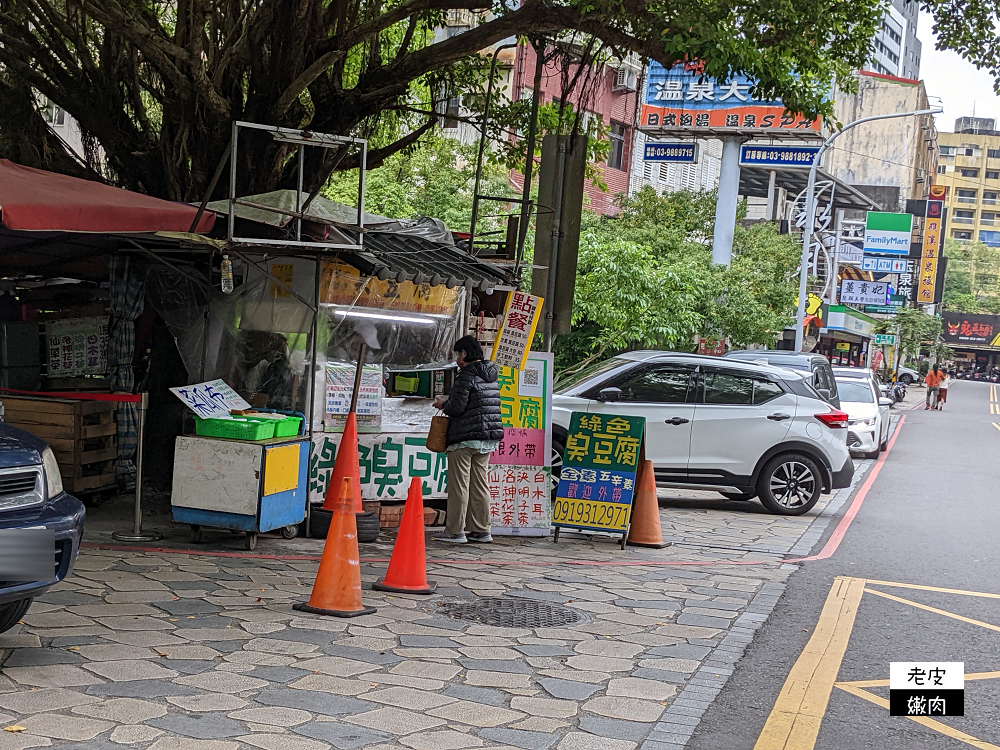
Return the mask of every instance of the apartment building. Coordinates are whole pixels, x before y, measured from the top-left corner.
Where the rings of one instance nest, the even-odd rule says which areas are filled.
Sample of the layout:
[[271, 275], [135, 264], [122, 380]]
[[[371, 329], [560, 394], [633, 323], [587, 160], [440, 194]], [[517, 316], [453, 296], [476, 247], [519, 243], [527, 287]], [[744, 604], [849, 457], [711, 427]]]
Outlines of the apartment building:
[[872, 45], [872, 55], [864, 70], [886, 75], [910, 79], [919, 79], [920, 61], [922, 45], [916, 34], [917, 23], [919, 14], [919, 4], [914, 0], [893, 0], [885, 9]]
[[947, 186], [946, 204], [949, 214], [948, 235], [956, 240], [979, 241], [993, 247], [1000, 247], [1000, 134], [993, 119], [976, 118], [976, 123], [967, 122], [972, 118], [962, 118], [956, 122], [956, 133], [938, 133], [940, 152], [935, 183]]

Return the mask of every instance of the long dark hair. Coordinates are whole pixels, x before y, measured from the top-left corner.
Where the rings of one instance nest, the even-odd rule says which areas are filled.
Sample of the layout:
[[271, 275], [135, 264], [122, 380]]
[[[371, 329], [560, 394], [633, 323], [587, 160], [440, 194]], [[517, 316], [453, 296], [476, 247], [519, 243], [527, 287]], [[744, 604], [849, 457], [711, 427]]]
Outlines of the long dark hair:
[[474, 336], [469, 335], [461, 338], [454, 344], [453, 351], [462, 353], [463, 359], [467, 362], [473, 362], [482, 360], [484, 354], [482, 348]]

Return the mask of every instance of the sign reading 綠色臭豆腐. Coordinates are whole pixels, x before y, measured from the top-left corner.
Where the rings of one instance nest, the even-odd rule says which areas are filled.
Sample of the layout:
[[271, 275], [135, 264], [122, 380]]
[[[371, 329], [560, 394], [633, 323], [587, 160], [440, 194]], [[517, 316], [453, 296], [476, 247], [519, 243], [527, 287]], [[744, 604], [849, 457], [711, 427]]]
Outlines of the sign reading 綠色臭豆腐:
[[890, 662], [890, 715], [912, 717], [949, 716], [964, 716], [964, 662]]
[[552, 514], [552, 524], [556, 526], [625, 533], [628, 527], [645, 424], [643, 417], [574, 412], [571, 417], [563, 458], [563, 465]]
[[877, 253], [895, 255], [908, 255], [910, 247], [910, 241], [912, 229], [912, 215], [900, 213], [872, 212], [867, 212], [865, 236], [863, 250], [867, 253]]

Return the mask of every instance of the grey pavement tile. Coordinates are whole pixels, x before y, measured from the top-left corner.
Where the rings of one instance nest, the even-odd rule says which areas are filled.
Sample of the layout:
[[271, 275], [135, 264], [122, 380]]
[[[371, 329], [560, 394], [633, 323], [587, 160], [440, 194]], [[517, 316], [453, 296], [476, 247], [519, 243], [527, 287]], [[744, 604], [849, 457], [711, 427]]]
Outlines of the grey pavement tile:
[[676, 743], [673, 742], [659, 741], [647, 739], [640, 747], [639, 750], [683, 750], [687, 741], [686, 738]]
[[322, 647], [330, 644], [336, 639], [343, 638], [343, 633], [339, 632], [289, 627], [280, 631], [280, 638], [283, 640], [295, 641], [317, 645]]
[[102, 603], [102, 599], [96, 596], [77, 593], [70, 591], [50, 591], [34, 600], [39, 603], [67, 606], [88, 605], [98, 605]]
[[685, 607], [696, 607], [706, 609], [717, 609], [723, 611], [739, 611], [745, 608], [745, 604], [738, 604], [697, 599], [687, 599], [685, 602]]
[[[222, 608], [199, 599], [180, 599], [175, 601], [156, 602], [152, 605], [174, 616], [183, 616], [195, 614], [207, 614], [219, 612]], [[200, 624], [199, 627], [210, 627], [210, 625]]]
[[[438, 628], [455, 631], [463, 631], [473, 623], [451, 618], [444, 618], [432, 617], [428, 619], [423, 619], [418, 622], [420, 626]], [[461, 593], [466, 596], [470, 593], [462, 588]], [[438, 589], [439, 594], [441, 589]]]
[[526, 590], [507, 590], [507, 596], [562, 604], [574, 598], [570, 595], [566, 595], [555, 592], [549, 592]]
[[331, 716], [360, 713], [377, 707], [376, 704], [361, 700], [333, 695], [327, 693], [305, 690], [268, 689], [261, 692], [255, 699], [258, 703], [306, 710], [315, 713]]
[[519, 660], [483, 659], [472, 659], [464, 658], [458, 661], [465, 669], [472, 670], [521, 674], [532, 674], [534, 670], [529, 666]]
[[214, 668], [217, 664], [212, 661], [202, 660], [171, 659], [162, 663], [169, 668], [188, 675], [197, 674]]
[[271, 682], [288, 683], [292, 681], [306, 676], [313, 673], [306, 670], [302, 670], [288, 667], [259, 667], [245, 673], [248, 676], [266, 680]]
[[379, 665], [394, 664], [405, 660], [404, 659], [390, 652], [383, 652], [360, 648], [336, 642], [322, 648], [323, 652], [329, 655], [336, 656], [340, 656]]
[[400, 645], [404, 647], [433, 647], [456, 648], [460, 645], [451, 639], [438, 636], [408, 635], [400, 635]]
[[583, 716], [579, 722], [579, 728], [584, 731], [604, 737], [634, 741], [639, 741], [649, 734], [654, 725], [650, 723], [611, 719], [600, 717]]
[[[574, 700], [584, 700], [603, 688], [603, 686], [546, 677], [536, 680], [552, 697]], [[637, 676], [644, 676], [638, 674], [641, 670], [636, 670], [633, 674]]]
[[711, 648], [704, 646], [698, 646], [687, 644], [676, 644], [669, 646], [663, 646], [650, 649], [647, 654], [651, 656], [667, 657], [700, 660], [705, 658], [711, 652]]
[[711, 647], [715, 647], [718, 643], [717, 639], [693, 638], [689, 638], [687, 643], [694, 645], [698, 645]]
[[350, 750], [379, 742], [390, 742], [395, 739], [392, 735], [347, 723], [337, 722], [316, 722], [307, 723], [291, 730], [300, 735], [327, 742], [340, 750]]
[[678, 602], [666, 600], [641, 600], [619, 599], [614, 602], [618, 607], [625, 607], [666, 610], [675, 611], [681, 608]]
[[50, 648], [66, 648], [72, 646], [97, 645], [107, 644], [109, 641], [97, 636], [90, 636], [83, 635], [79, 636], [62, 636], [53, 639], [50, 644]]
[[554, 734], [504, 728], [481, 729], [478, 733], [480, 737], [527, 750], [547, 750], [559, 737]]
[[11, 655], [2, 663], [5, 668], [64, 664], [78, 664], [84, 662], [83, 658], [74, 652], [43, 647], [41, 648], [23, 648], [15, 649]]
[[202, 691], [193, 688], [167, 681], [155, 679], [149, 680], [138, 680], [116, 683], [108, 683], [90, 686], [87, 690], [87, 695], [98, 696], [148, 698], [156, 698], [170, 696], [186, 696], [200, 694]]
[[570, 656], [576, 653], [572, 650], [561, 646], [549, 645], [520, 645], [513, 648], [527, 656], [534, 657], [545, 657]]
[[704, 615], [684, 613], [678, 616], [676, 619], [677, 624], [706, 627], [720, 628], [724, 629], [729, 627], [731, 623], [728, 619], [719, 617], [713, 617]]
[[217, 588], [212, 580], [203, 580], [201, 581], [170, 581], [166, 583], [170, 588], [176, 590], [205, 590], [210, 591]]
[[631, 676], [636, 677], [667, 682], [674, 684], [683, 684], [688, 680], [689, 675], [672, 671], [646, 668], [638, 668], [631, 673]]
[[[186, 616], [193, 613], [183, 613], [186, 615], [176, 620], [174, 624], [180, 629], [214, 629], [223, 630], [235, 625], [233, 619], [229, 617], [212, 615], [212, 614], [197, 615], [192, 618]], [[152, 603], [156, 606], [165, 605], [178, 605], [184, 602], [198, 600], [180, 600], [176, 602], [158, 602]], [[183, 636], [183, 631], [177, 634]]]
[[685, 714], [681, 713], [677, 714], [672, 713], [669, 708], [662, 716], [657, 725], [658, 728], [664, 727], [667, 724], [678, 724], [682, 725], [695, 726], [699, 723], [700, 719], [693, 717], [689, 714]]
[[488, 688], [475, 687], [470, 685], [452, 684], [444, 688], [441, 692], [441, 694], [458, 699], [485, 704], [496, 707], [501, 707], [506, 703], [508, 695], [500, 691]]
[[205, 740], [222, 739], [239, 735], [245, 734], [246, 730], [241, 724], [228, 718], [224, 714], [214, 713], [195, 713], [191, 714], [176, 714], [150, 720], [145, 723], [173, 734]]

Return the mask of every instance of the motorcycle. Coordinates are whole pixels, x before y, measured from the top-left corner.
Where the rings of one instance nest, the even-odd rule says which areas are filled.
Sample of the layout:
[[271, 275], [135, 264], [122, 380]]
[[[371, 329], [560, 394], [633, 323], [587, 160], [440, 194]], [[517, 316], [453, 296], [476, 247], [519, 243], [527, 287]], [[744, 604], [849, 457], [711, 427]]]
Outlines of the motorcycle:
[[899, 403], [905, 399], [906, 393], [906, 386], [902, 382], [898, 382], [892, 386], [891, 397], [894, 403]]

